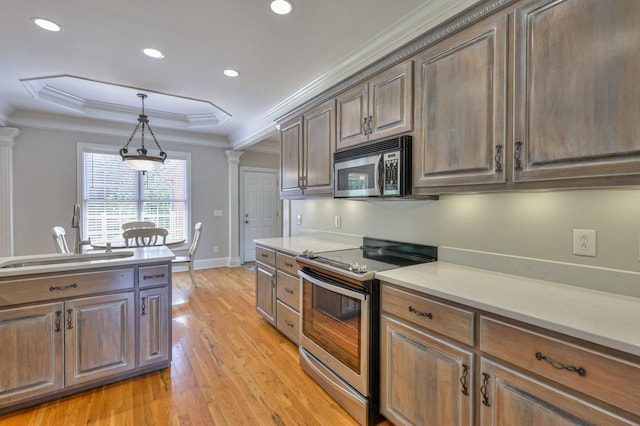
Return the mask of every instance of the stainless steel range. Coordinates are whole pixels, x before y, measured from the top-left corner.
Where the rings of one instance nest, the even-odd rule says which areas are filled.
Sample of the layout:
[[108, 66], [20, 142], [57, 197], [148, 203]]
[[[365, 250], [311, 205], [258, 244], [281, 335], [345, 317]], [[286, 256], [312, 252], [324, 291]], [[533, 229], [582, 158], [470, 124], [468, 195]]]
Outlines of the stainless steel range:
[[379, 417], [379, 281], [375, 279], [375, 272], [405, 266], [437, 260], [437, 247], [369, 238], [365, 237], [361, 248], [355, 249], [315, 253], [306, 251], [296, 259], [301, 268], [299, 273], [302, 284], [302, 318], [300, 352], [300, 363], [304, 371], [313, 378], [361, 424], [374, 424]]

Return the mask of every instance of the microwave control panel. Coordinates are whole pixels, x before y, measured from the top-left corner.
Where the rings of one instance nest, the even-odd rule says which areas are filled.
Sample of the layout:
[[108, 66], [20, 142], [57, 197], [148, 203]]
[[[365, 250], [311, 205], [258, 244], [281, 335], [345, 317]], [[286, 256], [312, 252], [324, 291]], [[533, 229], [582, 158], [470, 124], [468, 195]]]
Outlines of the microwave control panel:
[[384, 174], [383, 196], [400, 195], [400, 171], [399, 167], [400, 161], [400, 152], [398, 151], [383, 153]]

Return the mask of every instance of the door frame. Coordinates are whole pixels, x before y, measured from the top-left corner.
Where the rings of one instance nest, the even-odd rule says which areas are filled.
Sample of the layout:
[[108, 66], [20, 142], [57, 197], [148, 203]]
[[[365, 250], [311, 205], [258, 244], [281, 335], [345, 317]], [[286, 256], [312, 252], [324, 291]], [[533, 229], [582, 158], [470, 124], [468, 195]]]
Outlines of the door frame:
[[[245, 237], [243, 211], [244, 213], [244, 198], [246, 190], [244, 177], [246, 172], [253, 172], [272, 173], [276, 175], [278, 186], [280, 181], [279, 169], [264, 168], [245, 166], [240, 166], [240, 195], [238, 217], [239, 215], [238, 222], [240, 226], [239, 240], [240, 262], [244, 263], [245, 250], [244, 237]], [[278, 220], [278, 232], [281, 236], [283, 229], [282, 210], [282, 200], [278, 198], [277, 208]], [[280, 194], [277, 190], [276, 194]]]

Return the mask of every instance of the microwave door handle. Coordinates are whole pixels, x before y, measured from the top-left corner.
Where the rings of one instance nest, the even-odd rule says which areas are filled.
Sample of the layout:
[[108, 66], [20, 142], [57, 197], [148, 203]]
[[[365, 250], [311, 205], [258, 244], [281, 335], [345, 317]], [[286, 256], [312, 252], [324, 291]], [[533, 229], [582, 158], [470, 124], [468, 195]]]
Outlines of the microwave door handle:
[[376, 179], [375, 185], [378, 191], [378, 195], [384, 195], [384, 189], [383, 187], [385, 179], [385, 172], [384, 168], [383, 155], [379, 154], [377, 162], [377, 173], [375, 177]]

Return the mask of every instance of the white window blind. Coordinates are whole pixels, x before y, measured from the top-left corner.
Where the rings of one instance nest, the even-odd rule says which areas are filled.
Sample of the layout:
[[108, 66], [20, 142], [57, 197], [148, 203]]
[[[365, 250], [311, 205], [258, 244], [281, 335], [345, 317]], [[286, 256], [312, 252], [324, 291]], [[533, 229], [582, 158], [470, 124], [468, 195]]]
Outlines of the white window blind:
[[186, 240], [189, 236], [187, 225], [188, 204], [187, 159], [176, 156], [167, 159], [160, 168], [145, 175], [126, 166], [118, 154], [102, 152], [96, 149], [82, 148], [83, 238], [90, 237], [93, 242], [100, 243], [110, 242], [115, 243], [122, 241], [122, 223], [134, 221], [153, 221], [157, 226], [169, 230], [169, 240]]

